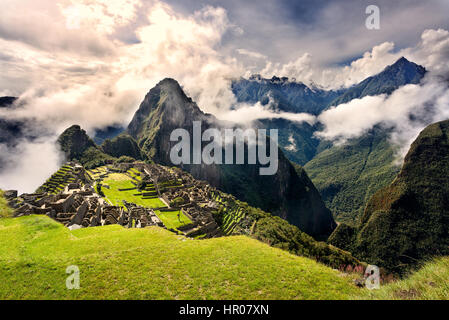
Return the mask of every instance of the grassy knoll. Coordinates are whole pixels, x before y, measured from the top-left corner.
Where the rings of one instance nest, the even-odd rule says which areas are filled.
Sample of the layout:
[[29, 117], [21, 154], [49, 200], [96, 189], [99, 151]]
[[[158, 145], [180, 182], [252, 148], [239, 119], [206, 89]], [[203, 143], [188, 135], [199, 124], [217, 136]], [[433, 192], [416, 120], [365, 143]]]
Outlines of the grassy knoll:
[[[45, 216], [28, 216], [19, 218], [0, 220], [0, 299], [344, 299], [362, 291], [352, 285], [349, 277], [307, 258], [296, 256], [244, 236], [227, 237], [199, 241], [189, 240], [157, 227], [142, 229], [126, 229], [116, 225], [71, 231]], [[77, 265], [80, 270], [81, 290], [67, 290], [65, 284], [67, 275], [64, 270], [71, 265]]]
[[[114, 205], [123, 206], [122, 199], [142, 206], [151, 208], [166, 207], [166, 206], [161, 200], [157, 198], [153, 198], [145, 199], [141, 196], [134, 195], [140, 193], [137, 188], [133, 190], [119, 191], [119, 189], [124, 189], [136, 187], [135, 185], [131, 183], [132, 179], [128, 176], [124, 174], [118, 173], [112, 173], [102, 182], [103, 184], [102, 190], [109, 201]], [[109, 189], [104, 186], [105, 185], [109, 186]]]
[[[179, 210], [171, 211], [166, 211], [162, 212], [158, 210], [155, 211], [156, 214], [161, 220], [165, 226], [169, 229], [176, 229], [182, 226], [192, 223], [192, 221]], [[179, 213], [179, 217], [178, 219], [178, 215]]]
[[363, 290], [362, 296], [358, 295], [353, 298], [372, 299], [394, 300], [397, 299], [416, 299], [425, 300], [440, 299], [449, 300], [449, 257], [443, 257], [427, 263], [419, 270], [403, 280], [397, 281], [382, 287], [378, 290], [368, 291]]
[[3, 196], [3, 192], [0, 188], [0, 218], [3, 218], [8, 217], [12, 215], [12, 210], [8, 205], [6, 200]]

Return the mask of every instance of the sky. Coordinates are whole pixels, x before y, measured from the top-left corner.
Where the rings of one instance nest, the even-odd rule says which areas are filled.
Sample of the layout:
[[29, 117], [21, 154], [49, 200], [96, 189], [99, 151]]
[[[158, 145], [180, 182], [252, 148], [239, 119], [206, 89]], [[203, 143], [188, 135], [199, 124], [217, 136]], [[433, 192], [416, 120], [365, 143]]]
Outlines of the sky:
[[[29, 191], [56, 167], [61, 158], [53, 149], [51, 140], [75, 122], [91, 133], [96, 129], [115, 124], [127, 125], [146, 93], [164, 77], [176, 78], [203, 111], [215, 114], [218, 118], [232, 120], [279, 116], [297, 121], [324, 122], [320, 138], [341, 141], [361, 134], [379, 122], [393, 123], [399, 128], [391, 138], [399, 143], [414, 136], [428, 121], [443, 118], [447, 91], [435, 78], [449, 74], [449, 0], [415, 0], [379, 1], [349, 0], [345, 1], [223, 0], [2, 0], [0, 18], [0, 96], [9, 95], [18, 96], [20, 107], [12, 111], [0, 110], [0, 118], [31, 118], [49, 133], [48, 139], [23, 143], [20, 150], [8, 150], [10, 167], [0, 173], [0, 187], [14, 187], [15, 176], [24, 170], [18, 162], [44, 148], [49, 158], [41, 160], [49, 165], [35, 165], [36, 176], [30, 184], [20, 189]], [[287, 76], [308, 85], [331, 89], [351, 86], [380, 71], [401, 56], [425, 66], [431, 74], [425, 85], [408, 87], [391, 97], [380, 96], [336, 107], [315, 119], [310, 115], [274, 114], [260, 106], [238, 105], [230, 87], [231, 79], [258, 73], [266, 77]], [[442, 111], [418, 124], [406, 122], [408, 114], [421, 106], [410, 102], [409, 96], [421, 97], [427, 94], [418, 104], [434, 103]], [[380, 8], [380, 29], [368, 30], [364, 22], [368, 16], [365, 11], [369, 4]], [[396, 103], [404, 107], [388, 118], [385, 110]], [[411, 127], [413, 133], [404, 139]], [[365, 117], [368, 110], [373, 116]], [[441, 93], [437, 98], [432, 92]]]

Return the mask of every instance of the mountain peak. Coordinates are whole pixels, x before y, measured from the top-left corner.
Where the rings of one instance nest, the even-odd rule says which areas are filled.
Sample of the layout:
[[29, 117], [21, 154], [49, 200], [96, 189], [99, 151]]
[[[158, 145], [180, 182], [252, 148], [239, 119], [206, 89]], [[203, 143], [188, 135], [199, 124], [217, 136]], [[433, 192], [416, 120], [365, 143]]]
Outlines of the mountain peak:
[[413, 63], [407, 59], [403, 56], [397, 60], [394, 64], [407, 63]]
[[425, 68], [415, 63], [410, 61], [403, 56], [393, 64], [385, 68], [379, 75], [385, 72], [392, 72], [409, 78], [408, 81], [412, 82], [423, 77], [426, 72]]
[[200, 118], [205, 115], [192, 100], [191, 98], [186, 95], [179, 83], [175, 79], [169, 78], [165, 78], [149, 91], [145, 98], [139, 107], [128, 127], [128, 133], [138, 141], [140, 137], [139, 134], [143, 134], [143, 129], [154, 126], [158, 122], [165, 121], [180, 127], [191, 118]]
[[94, 142], [90, 138], [87, 134], [85, 130], [81, 129], [80, 125], [72, 125], [61, 134], [58, 139], [58, 143], [68, 159], [78, 159], [82, 155], [84, 151], [91, 147], [96, 147]]
[[156, 86], [157, 87], [174, 87], [181, 88], [181, 87], [178, 81], [172, 78], [165, 78], [159, 82]]

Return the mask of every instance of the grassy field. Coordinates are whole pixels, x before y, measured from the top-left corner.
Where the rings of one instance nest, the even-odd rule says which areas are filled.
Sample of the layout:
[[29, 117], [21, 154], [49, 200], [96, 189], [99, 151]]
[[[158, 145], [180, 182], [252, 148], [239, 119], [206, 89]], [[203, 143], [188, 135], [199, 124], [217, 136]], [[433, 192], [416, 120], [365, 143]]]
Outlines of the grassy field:
[[[166, 211], [162, 212], [158, 210], [155, 211], [156, 214], [161, 220], [165, 226], [169, 229], [176, 229], [182, 226], [192, 223], [192, 221], [179, 210], [171, 211]], [[178, 219], [178, 215], [179, 213], [179, 217]]]
[[[14, 219], [0, 219], [0, 299], [344, 299], [357, 294], [361, 290], [352, 285], [350, 278], [313, 260], [293, 255], [244, 236], [229, 237], [197, 241], [187, 239], [160, 228], [155, 227], [144, 229], [126, 229], [116, 225], [71, 231], [45, 216], [28, 216]], [[80, 290], [66, 290], [66, 267], [76, 265], [80, 270]]]
[[11, 216], [12, 212], [12, 209], [10, 208], [9, 207], [6, 200], [3, 196], [3, 192], [0, 188], [0, 218], [7, 217]]
[[108, 176], [102, 183], [105, 185], [109, 186], [109, 189], [103, 186], [102, 189], [107, 199], [114, 205], [123, 206], [122, 200], [128, 201], [144, 207], [152, 208], [167, 207], [160, 199], [156, 198], [148, 199], [144, 199], [140, 196], [135, 196], [138, 192], [137, 188], [133, 190], [119, 191], [119, 189], [123, 189], [132, 188], [136, 186], [131, 183], [131, 178], [124, 174], [118, 173], [113, 173]]

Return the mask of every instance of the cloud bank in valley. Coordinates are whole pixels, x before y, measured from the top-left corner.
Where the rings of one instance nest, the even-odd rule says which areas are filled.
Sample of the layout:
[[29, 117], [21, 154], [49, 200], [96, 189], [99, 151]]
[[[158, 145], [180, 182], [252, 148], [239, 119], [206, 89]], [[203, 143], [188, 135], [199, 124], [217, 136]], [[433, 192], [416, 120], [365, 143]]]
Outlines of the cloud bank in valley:
[[0, 152], [4, 166], [0, 174], [0, 189], [13, 189], [18, 190], [22, 193], [32, 193], [53, 173], [59, 169], [59, 165], [63, 159], [63, 156], [52, 139], [39, 139], [35, 141], [30, 141], [26, 140], [20, 141], [17, 148], [8, 148], [5, 144], [0, 144]]

